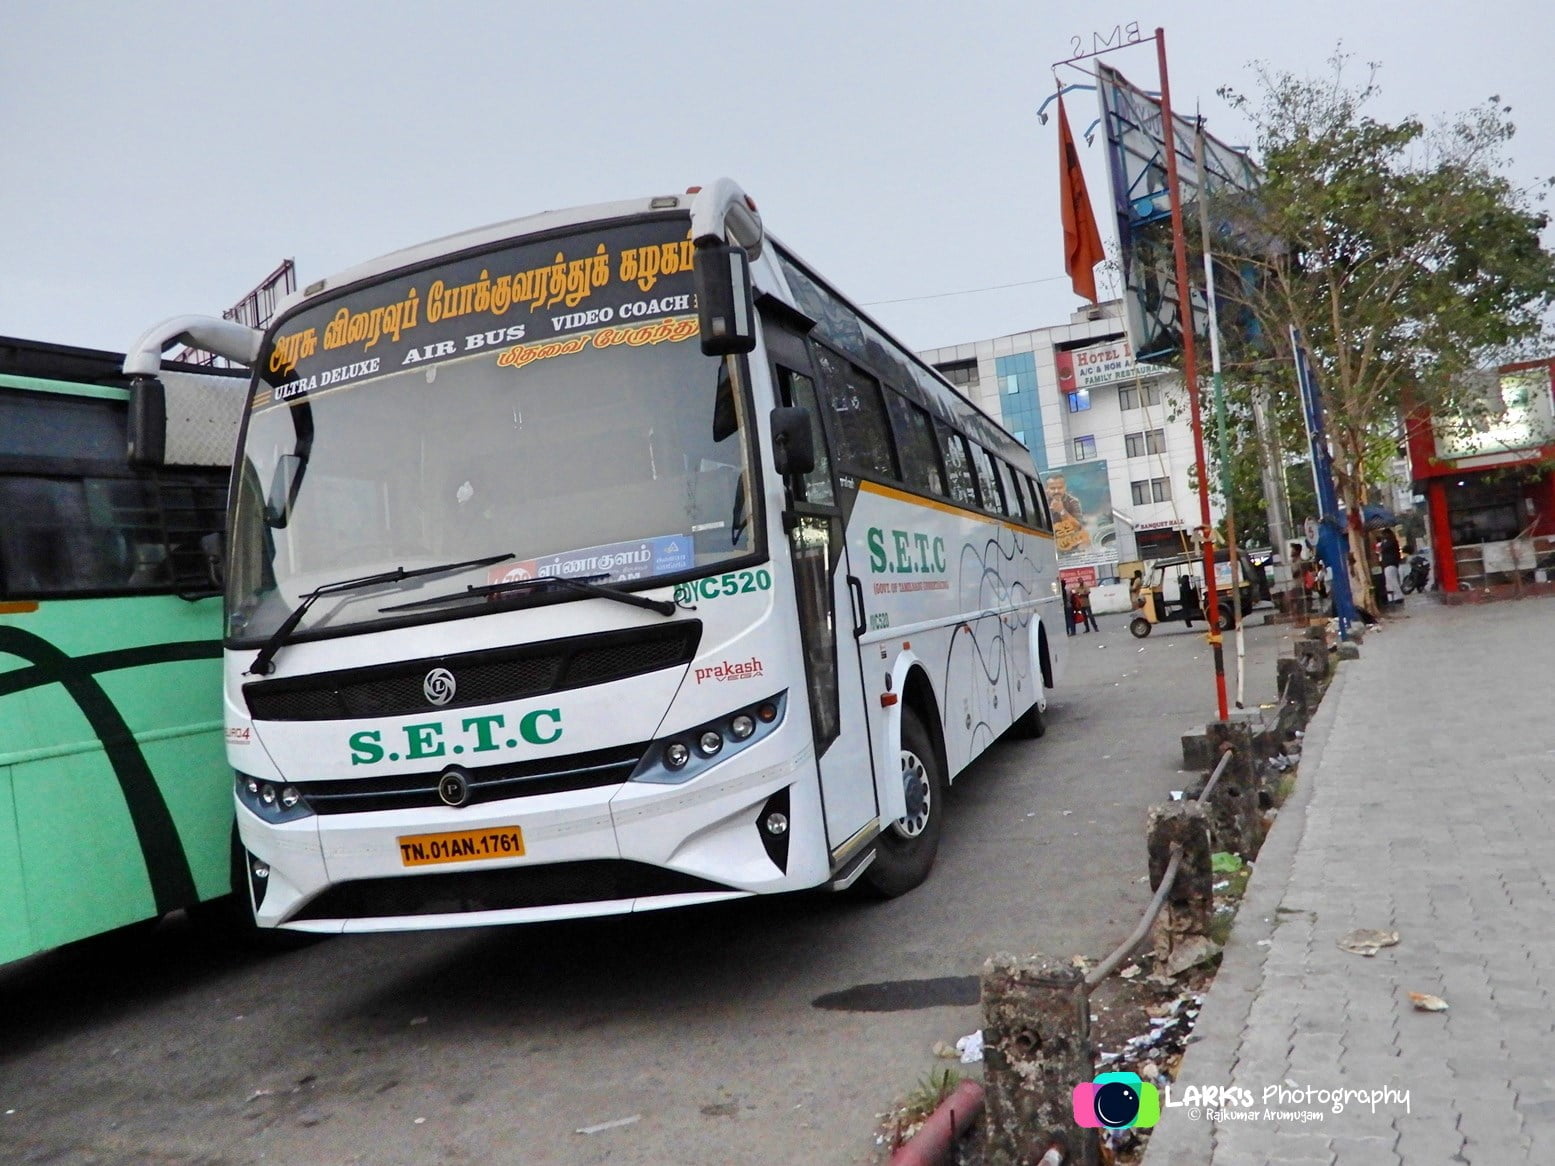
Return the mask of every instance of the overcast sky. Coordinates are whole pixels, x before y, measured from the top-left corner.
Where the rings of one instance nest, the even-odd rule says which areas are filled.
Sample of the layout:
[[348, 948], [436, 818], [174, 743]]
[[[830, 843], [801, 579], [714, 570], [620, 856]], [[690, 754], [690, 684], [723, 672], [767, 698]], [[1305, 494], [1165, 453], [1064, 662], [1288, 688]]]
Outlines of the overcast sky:
[[[1216, 2], [1099, 3], [788, 0], [778, 3], [479, 2], [158, 3], [10, 0], [0, 44], [0, 334], [123, 351], [150, 324], [179, 313], [218, 314], [289, 256], [303, 283], [407, 244], [544, 209], [675, 191], [726, 174], [756, 198], [769, 229], [917, 350], [1063, 322], [1079, 304], [1064, 277], [1057, 207], [1056, 120], [1040, 125], [1035, 111], [1055, 87], [1052, 63], [1130, 23], [1166, 31], [1174, 106], [1204, 108], [1212, 134], [1241, 145], [1248, 130], [1215, 94], [1221, 84], [1253, 89], [1252, 61], [1319, 74], [1340, 39], [1358, 62], [1382, 62], [1383, 116], [1460, 111], [1496, 92], [1514, 107], [1513, 178], [1528, 185], [1555, 171], [1555, 21], [1533, 0], [1306, 1], [1298, 6]], [[1156, 88], [1154, 45], [1143, 44], [1106, 58], [1139, 86]], [[1081, 149], [1107, 237], [1099, 144]], [[1096, 118], [1093, 93], [1069, 98], [1076, 135]]]

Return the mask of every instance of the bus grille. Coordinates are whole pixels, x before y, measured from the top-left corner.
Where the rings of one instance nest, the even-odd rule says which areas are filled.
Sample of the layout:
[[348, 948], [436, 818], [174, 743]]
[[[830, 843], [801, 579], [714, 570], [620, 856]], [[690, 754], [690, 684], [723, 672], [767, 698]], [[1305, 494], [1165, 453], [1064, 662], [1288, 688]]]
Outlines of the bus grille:
[[[243, 690], [251, 716], [262, 721], [336, 720], [421, 714], [432, 708], [455, 709], [537, 697], [553, 692], [618, 680], [688, 663], [695, 655], [702, 629], [700, 621], [683, 619], [660, 626], [557, 639], [519, 646], [250, 683]], [[428, 672], [436, 668], [447, 669], [455, 677], [455, 698], [443, 706], [432, 706], [422, 688]]]
[[631, 860], [587, 860], [501, 869], [428, 874], [349, 881], [330, 887], [292, 918], [296, 920], [385, 917], [459, 913], [552, 906], [708, 892], [733, 892], [736, 888]]
[[[635, 770], [648, 746], [644, 743], [541, 760], [480, 767], [459, 766], [468, 779], [469, 795], [466, 807], [506, 799], [623, 784]], [[351, 779], [291, 783], [301, 792], [306, 805], [320, 815], [434, 807], [444, 805], [437, 793], [439, 781], [444, 771]]]

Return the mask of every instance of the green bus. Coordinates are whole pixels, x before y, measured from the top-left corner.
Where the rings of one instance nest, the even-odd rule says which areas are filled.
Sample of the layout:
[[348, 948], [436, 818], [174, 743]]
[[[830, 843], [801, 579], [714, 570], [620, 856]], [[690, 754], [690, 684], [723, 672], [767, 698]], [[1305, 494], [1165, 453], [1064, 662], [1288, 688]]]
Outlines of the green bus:
[[219, 897], [231, 892], [233, 808], [222, 730], [221, 659], [222, 600], [209, 555], [224, 524], [226, 492], [244, 380], [217, 370], [177, 364], [168, 391], [165, 465], [138, 469], [127, 455], [129, 386], [119, 354], [0, 337], [0, 964]]

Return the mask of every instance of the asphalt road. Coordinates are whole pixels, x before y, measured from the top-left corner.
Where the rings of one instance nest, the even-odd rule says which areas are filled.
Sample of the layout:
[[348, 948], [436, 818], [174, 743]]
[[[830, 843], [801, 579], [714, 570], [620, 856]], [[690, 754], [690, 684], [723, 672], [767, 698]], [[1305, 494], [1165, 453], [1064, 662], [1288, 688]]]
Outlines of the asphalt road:
[[[1213, 667], [1202, 632], [1168, 624], [1142, 642], [1129, 637], [1122, 616], [1101, 617], [1101, 633], [1075, 636], [1067, 683], [1054, 695], [1044, 740], [1000, 743], [957, 782], [937, 867], [928, 884], [892, 903], [863, 904], [832, 895], [756, 901], [628, 918], [529, 927], [340, 938], [265, 956], [221, 950], [176, 917], [148, 935], [109, 937], [0, 970], [0, 1160], [26, 1162], [190, 1166], [472, 1163], [491, 1164], [854, 1164], [872, 1160], [877, 1117], [936, 1065], [930, 1049], [980, 1026], [966, 981], [993, 951], [1104, 954], [1129, 931], [1147, 901], [1143, 831], [1147, 808], [1181, 785], [1179, 735], [1214, 716]], [[1274, 700], [1275, 659], [1290, 633], [1279, 626], [1248, 629], [1247, 704]], [[846, 1008], [815, 1007], [815, 1000], [837, 992]]]

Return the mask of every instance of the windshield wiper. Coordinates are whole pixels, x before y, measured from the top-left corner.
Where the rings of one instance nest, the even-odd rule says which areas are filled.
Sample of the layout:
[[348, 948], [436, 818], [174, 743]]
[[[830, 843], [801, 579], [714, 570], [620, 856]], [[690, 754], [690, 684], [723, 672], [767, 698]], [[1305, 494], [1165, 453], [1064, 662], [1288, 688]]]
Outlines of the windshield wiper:
[[650, 610], [665, 616], [672, 616], [676, 610], [675, 604], [669, 601], [652, 599], [612, 587], [601, 586], [598, 581], [610, 577], [608, 572], [579, 577], [541, 576], [529, 579], [507, 581], [481, 586], [470, 586], [461, 592], [380, 608], [380, 612], [400, 611], [424, 607], [446, 602], [477, 598], [487, 598], [536, 587], [559, 587], [572, 590], [582, 594], [614, 600], [625, 604]]
[[512, 559], [515, 555], [511, 552], [482, 558], [408, 570], [401, 567], [371, 575], [323, 585], [306, 594], [260, 649], [247, 674], [270, 675], [274, 670], [273, 659], [279, 650], [288, 640], [314, 602], [324, 596], [435, 574], [492, 565]]

